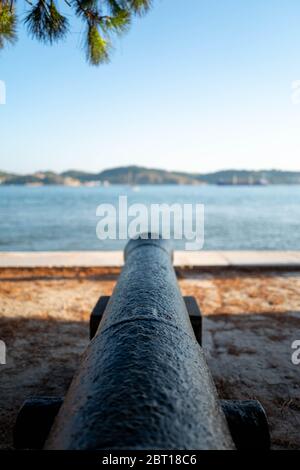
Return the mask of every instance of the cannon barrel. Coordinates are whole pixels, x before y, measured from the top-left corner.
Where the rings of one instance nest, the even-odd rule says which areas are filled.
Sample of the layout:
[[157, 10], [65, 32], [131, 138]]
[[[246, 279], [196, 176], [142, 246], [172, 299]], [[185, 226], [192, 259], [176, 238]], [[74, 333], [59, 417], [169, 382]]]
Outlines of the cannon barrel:
[[195, 338], [186, 307], [180, 292], [172, 262], [172, 253], [166, 240], [139, 239], [128, 242], [125, 252], [125, 264], [96, 333], [83, 356], [80, 367], [71, 384], [45, 444], [45, 449], [233, 449], [234, 445], [202, 350]]

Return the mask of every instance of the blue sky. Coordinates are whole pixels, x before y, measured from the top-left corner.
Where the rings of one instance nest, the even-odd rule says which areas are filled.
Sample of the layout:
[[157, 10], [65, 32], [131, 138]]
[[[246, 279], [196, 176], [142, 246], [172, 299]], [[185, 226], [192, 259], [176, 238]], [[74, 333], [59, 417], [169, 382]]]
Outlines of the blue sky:
[[[73, 32], [65, 42], [50, 47], [35, 43], [21, 28], [17, 45], [0, 52], [0, 79], [6, 82], [6, 104], [0, 106], [0, 169], [25, 173], [41, 169], [62, 170], [72, 168], [96, 171], [110, 167], [132, 164], [187, 171], [203, 172], [226, 168], [279, 168], [300, 170], [300, 105], [292, 101], [292, 83], [300, 78], [300, 2], [296, 0], [154, 0], [154, 7], [148, 15], [135, 21], [129, 33], [116, 40], [110, 64], [92, 68], [85, 61], [82, 45], [82, 27], [77, 23], [73, 28]], [[21, 1], [20, 16], [24, 14], [26, 7]]]

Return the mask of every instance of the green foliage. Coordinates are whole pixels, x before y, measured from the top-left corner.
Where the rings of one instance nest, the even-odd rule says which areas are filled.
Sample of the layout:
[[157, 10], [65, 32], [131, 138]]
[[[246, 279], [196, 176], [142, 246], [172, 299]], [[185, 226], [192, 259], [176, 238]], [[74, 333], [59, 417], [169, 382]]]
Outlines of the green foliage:
[[53, 0], [48, 3], [44, 0], [39, 0], [36, 4], [32, 6], [29, 12], [25, 18], [25, 24], [27, 24], [28, 29], [32, 36], [43, 42], [52, 44], [55, 41], [57, 41], [65, 36], [68, 31], [68, 20], [64, 16], [60, 14]]
[[113, 16], [108, 16], [103, 20], [102, 29], [106, 31], [112, 30], [115, 32], [120, 34], [127, 31], [130, 25], [131, 20], [131, 16], [129, 12], [129, 11], [121, 9], [117, 11], [116, 11]]
[[89, 24], [88, 27], [86, 43], [86, 51], [87, 59], [90, 63], [94, 65], [108, 61], [108, 44], [106, 40], [100, 35], [97, 25], [93, 24]]
[[6, 42], [10, 43], [14, 43], [17, 39], [16, 32], [17, 17], [16, 17], [14, 5], [6, 1], [0, 0], [0, 49], [4, 48]]
[[136, 13], [138, 14], [142, 14], [147, 12], [151, 6], [152, 2], [152, 0], [132, 0], [128, 2], [126, 2], [130, 4], [130, 8]]
[[[95, 65], [109, 61], [109, 52], [112, 42], [111, 35], [125, 33], [128, 29], [131, 23], [132, 15], [141, 15], [147, 12], [153, 0], [60, 0], [61, 4], [64, 1], [65, 5], [72, 10], [74, 16], [82, 20], [86, 27], [85, 40], [86, 54], [88, 62]], [[57, 4], [59, 0], [32, 0], [25, 0], [30, 5], [24, 21], [30, 35], [41, 42], [51, 44], [64, 38], [70, 30], [68, 18], [60, 12]], [[16, 39], [16, 30], [17, 20], [15, 12], [15, 5], [17, 0], [0, 0], [0, 49], [4, 47], [6, 42], [13, 43]]]

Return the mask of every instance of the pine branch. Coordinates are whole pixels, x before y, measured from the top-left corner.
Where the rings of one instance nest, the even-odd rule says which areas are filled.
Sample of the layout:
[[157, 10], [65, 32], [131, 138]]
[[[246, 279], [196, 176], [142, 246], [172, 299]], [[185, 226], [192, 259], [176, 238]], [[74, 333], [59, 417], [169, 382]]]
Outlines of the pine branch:
[[46, 0], [40, 0], [31, 8], [24, 21], [27, 26], [30, 33], [33, 37], [43, 42], [52, 44], [54, 42], [64, 37], [68, 31], [68, 20], [64, 16], [60, 14], [53, 0], [49, 0], [49, 4]]
[[12, 2], [4, 1], [0, 1], [0, 49], [3, 49], [6, 43], [13, 44], [17, 39], [17, 18], [14, 6]]
[[99, 65], [100, 63], [104, 63], [109, 61], [109, 56], [108, 52], [109, 48], [109, 44], [101, 35], [96, 25], [90, 23], [88, 25], [86, 41], [86, 55], [88, 62], [92, 65]]
[[[114, 34], [122, 34], [127, 31], [131, 23], [132, 15], [142, 15], [149, 9], [152, 4], [152, 0], [63, 0], [65, 4], [71, 8], [74, 15], [78, 17], [85, 23], [86, 29], [86, 34], [85, 38], [87, 59], [91, 64], [96, 65], [109, 61], [109, 51], [111, 47], [111, 36]], [[30, 6], [29, 10], [25, 17], [24, 22], [30, 35], [42, 42], [51, 44], [65, 37], [69, 30], [69, 23], [67, 18], [60, 13], [57, 4], [58, 0], [25, 0]], [[15, 4], [17, 0], [0, 0], [0, 50], [8, 43], [14, 43], [17, 38], [17, 18], [15, 8]]]

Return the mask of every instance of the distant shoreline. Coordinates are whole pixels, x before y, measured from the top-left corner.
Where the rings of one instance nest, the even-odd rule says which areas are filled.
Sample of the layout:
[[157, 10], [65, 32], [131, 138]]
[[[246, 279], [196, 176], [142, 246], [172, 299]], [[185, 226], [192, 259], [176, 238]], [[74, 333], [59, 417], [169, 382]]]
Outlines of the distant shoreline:
[[0, 183], [0, 188], [26, 188], [30, 189], [41, 188], [94, 188], [123, 187], [127, 187], [137, 191], [142, 187], [151, 187], [156, 186], [160, 187], [189, 186], [201, 187], [206, 186], [218, 188], [228, 187], [229, 188], [255, 188], [260, 187], [262, 188], [272, 186], [292, 187], [299, 186], [300, 183], [273, 183], [265, 185], [255, 184], [224, 184], [220, 185], [216, 183], [208, 183], [193, 185], [189, 184], [185, 184], [159, 183], [146, 183], [139, 185], [131, 185], [119, 183], [99, 184], [95, 184], [91, 185], [83, 183], [77, 184], [33, 184], [27, 183], [23, 184], [9, 183], [4, 184]]
[[91, 173], [75, 170], [70, 170], [60, 173], [49, 171], [39, 171], [24, 175], [17, 174], [0, 171], [0, 185], [4, 186], [11, 185], [28, 186], [32, 187], [37, 186], [51, 186], [55, 185], [76, 187], [81, 186], [93, 187], [98, 186], [123, 185], [133, 186], [152, 185], [208, 185], [231, 186], [255, 186], [278, 185], [296, 185], [300, 184], [300, 172], [296, 172], [279, 170], [261, 170], [257, 171], [245, 170], [225, 170], [209, 173], [188, 173], [145, 168], [136, 166], [126, 166], [105, 170], [98, 173]]

